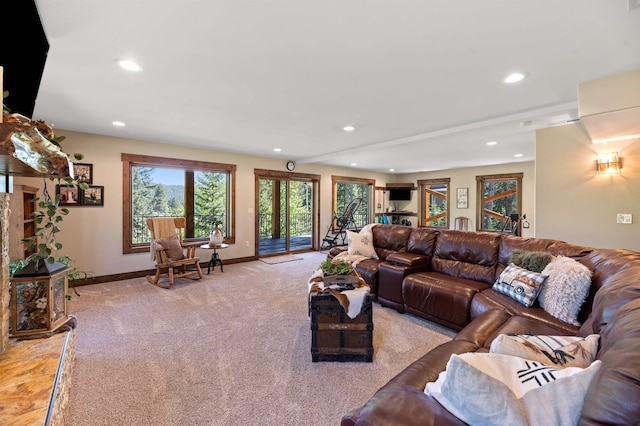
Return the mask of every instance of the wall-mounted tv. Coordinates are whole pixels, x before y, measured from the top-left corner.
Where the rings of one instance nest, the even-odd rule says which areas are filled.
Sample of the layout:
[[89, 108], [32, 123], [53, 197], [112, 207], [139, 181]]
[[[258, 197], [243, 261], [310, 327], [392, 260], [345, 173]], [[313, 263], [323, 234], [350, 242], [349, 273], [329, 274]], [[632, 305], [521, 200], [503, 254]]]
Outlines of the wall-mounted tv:
[[411, 199], [411, 194], [412, 190], [408, 189], [395, 188], [393, 189], [389, 189], [389, 200], [392, 201], [410, 201]]

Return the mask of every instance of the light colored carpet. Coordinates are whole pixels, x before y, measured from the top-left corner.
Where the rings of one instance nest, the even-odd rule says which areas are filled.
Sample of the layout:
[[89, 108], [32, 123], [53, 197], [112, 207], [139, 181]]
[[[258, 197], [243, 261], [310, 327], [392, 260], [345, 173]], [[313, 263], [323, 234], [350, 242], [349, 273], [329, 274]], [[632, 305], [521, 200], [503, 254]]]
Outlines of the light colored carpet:
[[276, 264], [284, 263], [294, 261], [301, 260], [304, 258], [297, 256], [295, 256], [287, 254], [287, 255], [276, 256], [260, 258], [259, 260], [265, 263], [273, 265]]
[[343, 414], [367, 401], [380, 386], [429, 349], [452, 338], [453, 332], [429, 322], [374, 304], [374, 361], [370, 363], [311, 362], [311, 334], [307, 308], [307, 279], [325, 257], [322, 252], [300, 254], [302, 261], [270, 265], [257, 261], [225, 265], [225, 273], [216, 271], [201, 281], [179, 279], [173, 289], [166, 290], [151, 286], [145, 278], [79, 287], [80, 297], [72, 297], [69, 311], [78, 318], [76, 345], [77, 353], [65, 425], [338, 425]]

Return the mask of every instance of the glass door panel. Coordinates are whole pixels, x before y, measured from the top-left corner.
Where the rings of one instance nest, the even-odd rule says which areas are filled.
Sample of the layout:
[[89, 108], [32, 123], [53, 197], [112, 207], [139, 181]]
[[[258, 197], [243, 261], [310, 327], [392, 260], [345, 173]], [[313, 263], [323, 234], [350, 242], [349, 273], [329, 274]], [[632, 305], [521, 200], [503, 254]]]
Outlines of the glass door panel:
[[260, 178], [259, 183], [259, 246], [258, 255], [281, 254], [293, 251], [312, 248], [313, 230], [313, 212], [314, 188], [312, 182], [282, 179]]

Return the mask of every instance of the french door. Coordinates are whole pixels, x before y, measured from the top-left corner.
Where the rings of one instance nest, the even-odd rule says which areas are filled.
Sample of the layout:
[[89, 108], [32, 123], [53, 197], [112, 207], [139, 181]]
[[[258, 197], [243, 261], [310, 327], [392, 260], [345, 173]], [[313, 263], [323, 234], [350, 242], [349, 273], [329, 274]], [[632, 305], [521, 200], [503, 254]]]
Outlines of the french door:
[[256, 252], [257, 257], [285, 254], [298, 251], [317, 249], [318, 233], [318, 194], [319, 176], [296, 173], [288, 173], [255, 169], [256, 185]]

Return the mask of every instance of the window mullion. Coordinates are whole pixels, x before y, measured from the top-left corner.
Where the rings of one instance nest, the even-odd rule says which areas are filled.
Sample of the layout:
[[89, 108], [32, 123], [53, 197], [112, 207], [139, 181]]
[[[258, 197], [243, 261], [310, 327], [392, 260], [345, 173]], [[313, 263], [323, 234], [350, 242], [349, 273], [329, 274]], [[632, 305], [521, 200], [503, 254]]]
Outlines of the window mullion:
[[186, 238], [195, 238], [195, 200], [194, 187], [195, 189], [194, 177], [195, 173], [192, 171], [185, 171], [185, 195], [184, 193], [185, 204], [184, 206], [186, 223], [185, 234]]

